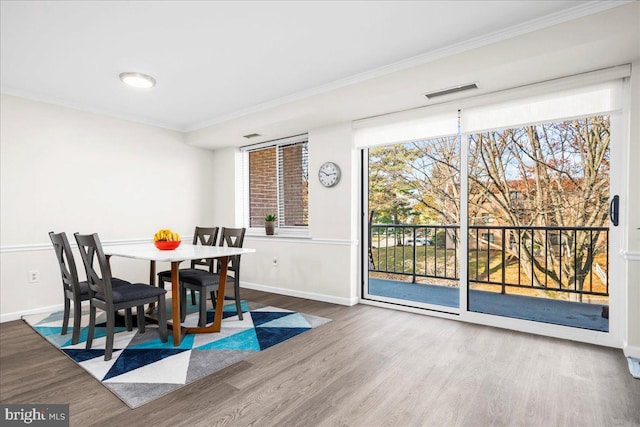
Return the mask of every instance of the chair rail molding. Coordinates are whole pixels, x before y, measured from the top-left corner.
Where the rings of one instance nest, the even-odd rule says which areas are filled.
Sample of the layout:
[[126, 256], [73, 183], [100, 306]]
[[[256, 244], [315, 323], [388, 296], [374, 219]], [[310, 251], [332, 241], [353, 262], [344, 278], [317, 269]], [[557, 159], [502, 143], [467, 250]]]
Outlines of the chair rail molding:
[[247, 234], [245, 238], [249, 240], [272, 241], [281, 243], [285, 242], [290, 243], [313, 244], [341, 246], [356, 246], [359, 244], [359, 240], [340, 239], [323, 239], [308, 237], [297, 237], [289, 235], [275, 235], [271, 236], [251, 234]]
[[[0, 253], [6, 253], [25, 252], [36, 251], [53, 250], [52, 244], [50, 243], [25, 244], [19, 245], [8, 245], [0, 246]], [[132, 239], [121, 239], [107, 240], [102, 242], [102, 246], [113, 246], [120, 245], [139, 244], [152, 243], [152, 239], [148, 238], [134, 238]], [[182, 235], [182, 240], [188, 242], [192, 241], [193, 236]], [[74, 249], [77, 249], [77, 242], [70, 242], [70, 246]]]

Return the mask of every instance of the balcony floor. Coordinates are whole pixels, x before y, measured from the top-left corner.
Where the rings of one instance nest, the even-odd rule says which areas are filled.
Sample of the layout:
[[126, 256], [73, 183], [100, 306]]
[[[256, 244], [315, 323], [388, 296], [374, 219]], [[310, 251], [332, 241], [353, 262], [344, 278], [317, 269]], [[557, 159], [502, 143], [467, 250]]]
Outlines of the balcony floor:
[[[609, 331], [609, 320], [601, 316], [603, 305], [548, 299], [518, 295], [502, 294], [477, 290], [469, 290], [469, 311], [522, 319], [605, 332]], [[420, 284], [383, 279], [369, 278], [369, 294], [386, 297], [450, 307], [459, 307], [459, 288], [434, 285]]]

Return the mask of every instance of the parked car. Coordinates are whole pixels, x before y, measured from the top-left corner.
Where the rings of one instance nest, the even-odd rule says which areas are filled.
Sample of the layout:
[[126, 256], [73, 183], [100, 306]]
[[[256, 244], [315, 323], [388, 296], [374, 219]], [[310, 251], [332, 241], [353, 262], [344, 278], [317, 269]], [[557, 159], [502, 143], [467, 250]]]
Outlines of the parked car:
[[[415, 239], [415, 245], [418, 246], [428, 246], [433, 245], [431, 241], [421, 237]], [[405, 240], [405, 246], [413, 246], [414, 244], [414, 240], [413, 238], [409, 238]]]

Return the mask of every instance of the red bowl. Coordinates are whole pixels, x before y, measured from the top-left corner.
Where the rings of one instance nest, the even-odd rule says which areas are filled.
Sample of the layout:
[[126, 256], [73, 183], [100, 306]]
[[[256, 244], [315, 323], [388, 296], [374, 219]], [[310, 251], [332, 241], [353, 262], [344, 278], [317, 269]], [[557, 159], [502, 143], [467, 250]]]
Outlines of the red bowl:
[[154, 243], [157, 248], [161, 250], [172, 250], [177, 248], [181, 243], [181, 241], [155, 241]]

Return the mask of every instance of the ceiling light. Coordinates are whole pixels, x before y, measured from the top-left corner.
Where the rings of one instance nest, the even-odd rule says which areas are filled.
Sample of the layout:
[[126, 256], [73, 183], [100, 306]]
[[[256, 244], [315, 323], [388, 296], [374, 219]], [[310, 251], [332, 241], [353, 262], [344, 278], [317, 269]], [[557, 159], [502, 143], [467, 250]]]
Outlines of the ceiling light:
[[262, 135], [255, 133], [251, 133], [253, 134], [244, 135], [243, 137], [248, 139], [258, 137]]
[[477, 83], [472, 83], [468, 84], [464, 84], [449, 88], [440, 90], [425, 94], [423, 95], [429, 99], [436, 97], [455, 93], [472, 89], [477, 89], [478, 87]]
[[124, 83], [130, 86], [137, 88], [142, 88], [146, 89], [155, 86], [156, 82], [154, 78], [148, 75], [142, 73], [134, 72], [124, 72], [119, 75], [120, 80]]

